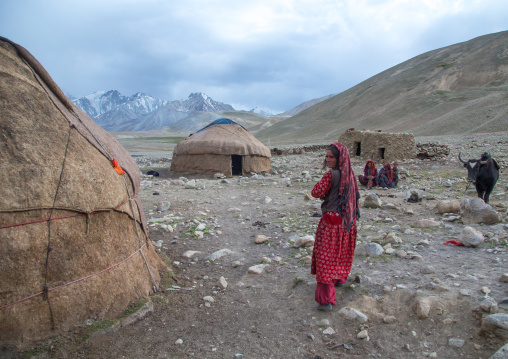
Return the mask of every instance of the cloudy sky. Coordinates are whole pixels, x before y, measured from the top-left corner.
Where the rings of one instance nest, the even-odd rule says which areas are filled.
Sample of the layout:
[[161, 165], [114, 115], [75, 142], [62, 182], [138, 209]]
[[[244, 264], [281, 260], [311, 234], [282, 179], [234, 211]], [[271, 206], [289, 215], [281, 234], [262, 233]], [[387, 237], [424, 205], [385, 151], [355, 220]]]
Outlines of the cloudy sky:
[[267, 108], [282, 112], [309, 100], [343, 91], [382, 71], [422, 53], [491, 33], [508, 30], [508, 0], [204, 0], [0, 0], [0, 35], [22, 45], [38, 59], [66, 94], [79, 97], [101, 90], [117, 90], [128, 96], [140, 91], [164, 100], [182, 100], [193, 92], [203, 92], [215, 100], [233, 105], [236, 109]]

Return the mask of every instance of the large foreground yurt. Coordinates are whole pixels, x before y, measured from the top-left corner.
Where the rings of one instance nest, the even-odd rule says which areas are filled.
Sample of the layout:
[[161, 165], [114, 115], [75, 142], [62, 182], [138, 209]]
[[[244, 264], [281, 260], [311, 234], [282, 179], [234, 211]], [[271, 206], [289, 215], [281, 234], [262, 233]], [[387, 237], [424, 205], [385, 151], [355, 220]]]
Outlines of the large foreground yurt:
[[81, 111], [67, 98], [36, 59], [24, 48], [0, 36], [0, 346], [10, 345], [19, 348], [26, 348], [40, 340], [60, 333], [83, 323], [113, 318], [123, 313], [130, 303], [146, 298], [157, 288], [162, 275], [167, 268], [156, 252], [148, 237], [148, 232], [139, 196], [140, 171], [125, 149]]
[[181, 173], [190, 173], [209, 174], [222, 173], [227, 176], [266, 172], [271, 170], [271, 151], [244, 128], [230, 119], [222, 118], [217, 120], [178, 143], [174, 150], [170, 170]]

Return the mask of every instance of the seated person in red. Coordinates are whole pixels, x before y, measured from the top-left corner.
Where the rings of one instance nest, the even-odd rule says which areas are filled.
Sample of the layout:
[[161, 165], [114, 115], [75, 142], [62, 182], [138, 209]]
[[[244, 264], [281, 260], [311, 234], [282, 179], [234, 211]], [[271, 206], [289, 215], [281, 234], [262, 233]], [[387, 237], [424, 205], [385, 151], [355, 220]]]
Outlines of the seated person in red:
[[393, 169], [392, 168], [389, 163], [390, 162], [386, 162], [383, 167], [379, 172], [378, 180], [378, 184], [380, 187], [387, 188], [393, 188], [397, 186], [398, 180], [398, 165], [395, 161]]
[[368, 160], [365, 166], [364, 171], [364, 175], [359, 175], [359, 182], [367, 187], [367, 189], [371, 189], [373, 187], [377, 185], [378, 176], [378, 172], [376, 168], [375, 169], [375, 164], [373, 160]]

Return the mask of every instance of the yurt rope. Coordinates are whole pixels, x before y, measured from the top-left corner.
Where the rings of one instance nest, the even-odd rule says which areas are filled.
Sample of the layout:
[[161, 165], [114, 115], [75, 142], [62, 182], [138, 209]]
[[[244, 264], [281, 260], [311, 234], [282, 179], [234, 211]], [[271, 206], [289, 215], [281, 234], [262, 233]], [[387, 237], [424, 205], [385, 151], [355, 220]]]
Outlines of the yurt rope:
[[[135, 219], [134, 208], [132, 202], [132, 200], [129, 200], [130, 207], [134, 218], [134, 225], [135, 229], [138, 239], [138, 244], [140, 247], [140, 253], [143, 258], [145, 264], [152, 280], [154, 285], [154, 292], [158, 292], [158, 287], [147, 261], [146, 257], [141, 249], [142, 248], [141, 243], [141, 239], [138, 228], [137, 223]], [[125, 176], [122, 176], [124, 180], [124, 182], [129, 199], [130, 197], [130, 193], [127, 181], [126, 182]], [[148, 246], [148, 238], [146, 235], [146, 243]]]
[[[6, 225], [0, 226], [0, 229], [2, 229], [20, 226], [33, 224], [64, 219], [71, 218], [75, 217], [84, 216], [90, 217], [90, 215], [95, 214], [107, 212], [110, 210], [104, 209], [85, 213], [81, 212], [80, 213], [66, 216], [54, 217], [48, 218], [27, 222], [17, 223]], [[136, 195], [131, 198], [126, 199], [121, 203], [113, 208], [113, 210], [117, 210], [126, 203], [130, 200], [132, 200], [138, 196]], [[68, 211], [73, 211], [67, 208], [62, 208], [52, 207], [55, 209], [62, 209]], [[29, 212], [32, 209], [28, 209]]]
[[46, 255], [45, 267], [44, 282], [43, 295], [43, 299], [47, 301], [50, 314], [51, 324], [53, 330], [55, 327], [54, 318], [51, 304], [48, 293], [47, 281], [48, 275], [49, 260], [51, 249], [51, 221], [49, 220], [52, 216], [55, 206], [61, 184], [65, 167], [71, 136], [71, 133], [74, 126], [70, 123], [64, 154], [60, 173], [51, 208], [49, 212], [48, 221], [48, 239]]
[[[131, 258], [147, 244], [144, 244], [134, 252], [127, 257], [120, 261], [112, 265], [111, 266], [100, 271], [78, 279], [74, 280], [70, 282], [47, 289], [47, 293], [48, 292], [70, 285], [90, 278], [94, 277], [98, 275], [114, 268], [125, 262]], [[39, 292], [31, 295], [13, 302], [2, 306], [0, 306], [0, 310], [11, 306], [20, 303], [37, 296], [45, 294], [44, 290]]]

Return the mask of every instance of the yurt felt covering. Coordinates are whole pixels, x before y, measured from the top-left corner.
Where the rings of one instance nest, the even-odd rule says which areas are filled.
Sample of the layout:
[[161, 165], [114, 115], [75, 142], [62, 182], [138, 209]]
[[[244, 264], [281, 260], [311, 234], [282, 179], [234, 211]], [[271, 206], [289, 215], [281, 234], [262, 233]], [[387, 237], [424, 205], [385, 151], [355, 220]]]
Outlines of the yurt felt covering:
[[171, 170], [177, 172], [186, 173], [214, 174], [219, 172], [229, 176], [232, 175], [232, 155], [242, 156], [242, 174], [268, 172], [271, 168], [271, 151], [245, 129], [241, 126], [233, 122], [228, 124], [212, 124], [199, 131], [182, 141], [178, 143], [174, 150], [171, 165]]
[[26, 348], [40, 340], [57, 334], [90, 320], [112, 319], [122, 313], [129, 304], [147, 296], [156, 289], [163, 274], [168, 269], [156, 253], [149, 236], [139, 196], [140, 171], [126, 150], [111, 136], [97, 125], [67, 98], [36, 59], [24, 48], [0, 37], [0, 312], [0, 344]]

